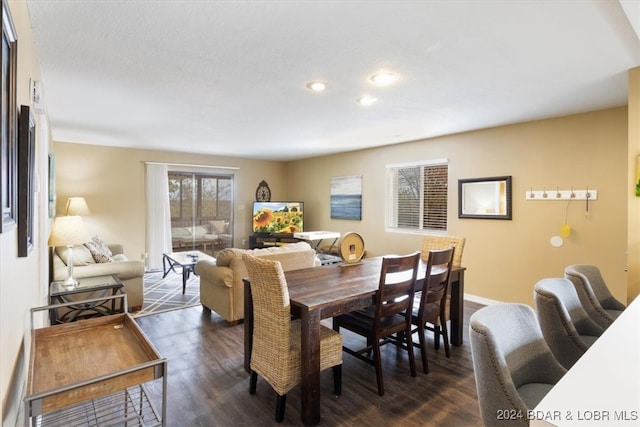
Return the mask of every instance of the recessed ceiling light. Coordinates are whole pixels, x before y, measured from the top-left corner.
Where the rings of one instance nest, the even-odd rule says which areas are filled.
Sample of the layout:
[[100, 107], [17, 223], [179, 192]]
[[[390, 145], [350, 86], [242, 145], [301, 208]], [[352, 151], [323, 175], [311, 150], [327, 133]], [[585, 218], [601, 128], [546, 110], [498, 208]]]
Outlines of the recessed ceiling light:
[[357, 99], [357, 101], [360, 105], [365, 106], [369, 106], [377, 102], [377, 98], [370, 96], [366, 95]]
[[397, 80], [397, 75], [389, 72], [379, 72], [373, 75], [369, 78], [373, 83], [380, 86], [384, 86], [389, 85], [393, 83]]
[[320, 81], [312, 81], [314, 82], [310, 82], [305, 86], [309, 89], [315, 92], [321, 92], [326, 90], [328, 85], [324, 82]]

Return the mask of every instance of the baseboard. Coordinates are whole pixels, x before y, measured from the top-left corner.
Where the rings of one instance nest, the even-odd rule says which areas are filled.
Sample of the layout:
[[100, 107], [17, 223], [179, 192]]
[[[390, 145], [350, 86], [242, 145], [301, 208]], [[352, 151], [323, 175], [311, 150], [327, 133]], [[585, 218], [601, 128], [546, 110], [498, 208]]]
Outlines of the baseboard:
[[465, 293], [464, 295], [464, 299], [472, 302], [484, 305], [493, 305], [497, 304], [502, 303], [501, 301], [493, 300], [478, 296]]

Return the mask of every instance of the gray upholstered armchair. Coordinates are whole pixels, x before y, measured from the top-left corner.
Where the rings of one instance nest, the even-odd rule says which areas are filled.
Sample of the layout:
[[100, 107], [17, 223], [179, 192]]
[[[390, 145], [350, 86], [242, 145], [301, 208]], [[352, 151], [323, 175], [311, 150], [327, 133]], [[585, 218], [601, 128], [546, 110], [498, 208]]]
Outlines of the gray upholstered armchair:
[[534, 311], [531, 307], [523, 304], [497, 304], [482, 308], [472, 315], [470, 321], [470, 340], [476, 384], [481, 415], [485, 426], [528, 426], [527, 413], [534, 408], [565, 373], [566, 369], [556, 360], [544, 339]]
[[615, 298], [609, 290], [598, 267], [591, 265], [583, 265], [577, 264], [566, 267], [565, 272], [565, 278], [571, 280], [577, 292], [582, 305], [593, 320], [605, 329], [619, 316], [626, 306]]
[[573, 365], [596, 340], [604, 332], [604, 328], [593, 321], [583, 307], [570, 280], [563, 278], [546, 278], [537, 282], [534, 288], [534, 298], [538, 314], [538, 320], [544, 337], [552, 352], [556, 358], [565, 368], [570, 369]]

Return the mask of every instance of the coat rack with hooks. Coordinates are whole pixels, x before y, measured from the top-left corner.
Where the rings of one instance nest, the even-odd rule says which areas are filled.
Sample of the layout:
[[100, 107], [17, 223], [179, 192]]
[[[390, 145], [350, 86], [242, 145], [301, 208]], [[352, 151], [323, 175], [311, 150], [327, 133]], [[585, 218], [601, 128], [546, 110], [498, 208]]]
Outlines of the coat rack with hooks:
[[597, 190], [588, 188], [584, 189], [573, 189], [568, 190], [550, 189], [543, 188], [543, 190], [535, 190], [531, 189], [526, 191], [526, 200], [536, 201], [551, 201], [574, 200], [597, 200]]

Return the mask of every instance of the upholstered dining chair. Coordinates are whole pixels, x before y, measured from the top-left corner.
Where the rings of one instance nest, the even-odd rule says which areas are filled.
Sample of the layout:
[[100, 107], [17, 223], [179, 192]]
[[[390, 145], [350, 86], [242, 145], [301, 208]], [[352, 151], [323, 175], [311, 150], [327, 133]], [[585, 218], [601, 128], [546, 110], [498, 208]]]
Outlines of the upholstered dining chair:
[[425, 334], [427, 327], [427, 323], [431, 324], [435, 330], [435, 339], [439, 341], [439, 335], [443, 336], [446, 356], [450, 358], [450, 351], [445, 313], [452, 266], [455, 250], [454, 246], [444, 250], [430, 250], [427, 260], [425, 279], [421, 291], [417, 292], [414, 297], [412, 320], [412, 324], [417, 327], [411, 333], [418, 333], [421, 354], [424, 373], [428, 373], [427, 347]]
[[[451, 247], [455, 247], [453, 262], [453, 266], [461, 266], [463, 253], [466, 241], [466, 237], [445, 235], [425, 235], [422, 240], [421, 256], [423, 261], [427, 263], [430, 250], [438, 250], [447, 249]], [[434, 332], [434, 349], [438, 351], [440, 344], [441, 331], [440, 318], [436, 318], [437, 324], [428, 323], [426, 329]], [[444, 308], [444, 319], [449, 322], [450, 316], [450, 295], [448, 295]]]
[[[256, 393], [258, 375], [264, 378], [277, 393], [275, 420], [281, 422], [284, 418], [287, 392], [301, 382], [301, 326], [299, 320], [292, 320], [286, 279], [280, 262], [256, 257], [246, 254], [241, 254], [250, 279], [253, 302], [254, 327], [253, 334], [253, 347], [250, 364], [250, 394]], [[320, 345], [320, 371], [333, 367], [334, 387], [335, 395], [341, 395], [342, 339], [340, 334], [326, 327], [322, 327]]]
[[570, 369], [573, 365], [596, 340], [604, 332], [603, 328], [590, 318], [580, 302], [576, 291], [571, 281], [564, 278], [546, 278], [537, 282], [534, 288], [534, 298], [537, 311], [539, 324], [545, 339], [555, 357], [566, 369]]
[[627, 307], [614, 297], [608, 288], [598, 267], [594, 265], [580, 264], [575, 264], [565, 268], [565, 278], [571, 280], [578, 294], [580, 301], [587, 312], [592, 319], [601, 326], [606, 329], [622, 312]]
[[380, 396], [384, 396], [384, 388], [380, 346], [396, 340], [391, 338], [395, 333], [398, 338], [398, 347], [403, 347], [403, 343], [408, 352], [411, 376], [416, 377], [415, 359], [411, 334], [411, 311], [413, 303], [414, 290], [420, 259], [420, 252], [409, 255], [403, 256], [387, 256], [383, 257], [378, 289], [374, 297], [373, 305], [369, 308], [344, 314], [333, 318], [333, 329], [338, 332], [341, 327], [367, 338], [367, 346], [357, 350], [344, 346], [344, 351], [363, 361], [375, 366], [378, 391]]
[[[470, 319], [470, 343], [480, 411], [484, 426], [528, 426], [527, 412], [534, 408], [567, 371], [556, 359], [544, 339], [533, 308], [523, 304], [503, 303], [484, 307], [474, 313]], [[497, 414], [521, 414], [523, 418], [506, 417], [498, 420]]]

